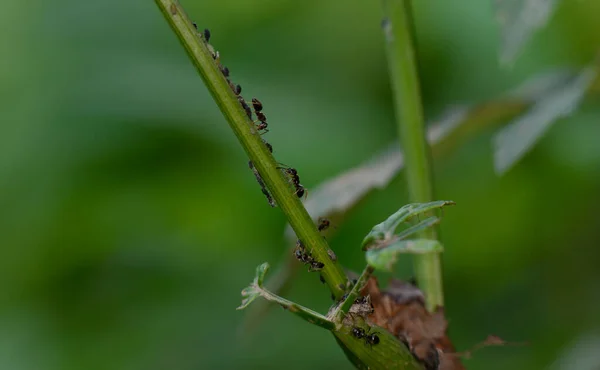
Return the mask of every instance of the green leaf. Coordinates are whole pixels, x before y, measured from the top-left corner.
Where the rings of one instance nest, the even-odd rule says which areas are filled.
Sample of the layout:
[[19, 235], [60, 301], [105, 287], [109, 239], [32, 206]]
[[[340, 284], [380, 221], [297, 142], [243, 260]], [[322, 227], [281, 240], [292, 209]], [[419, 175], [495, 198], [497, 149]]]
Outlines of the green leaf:
[[[430, 211], [439, 208], [449, 205], [454, 205], [454, 201], [433, 201], [435, 202], [409, 204], [404, 206], [381, 223], [373, 227], [369, 234], [364, 239], [362, 244], [363, 250], [367, 249], [375, 244], [379, 244], [392, 239], [394, 231], [402, 223], [406, 222], [419, 215]], [[424, 227], [424, 226], [433, 221], [428, 219], [424, 221], [424, 225], [418, 226], [426, 228], [432, 225]]]
[[265, 262], [256, 268], [256, 274], [254, 282], [256, 285], [262, 288], [263, 286], [264, 279], [270, 267], [269, 263]]
[[501, 27], [502, 37], [500, 55], [500, 59], [503, 64], [509, 64], [514, 61], [523, 47], [529, 40], [535, 31], [545, 26], [549, 20], [559, 4], [560, 0], [495, 0], [494, 5], [497, 19]]
[[410, 236], [420, 232], [439, 223], [442, 220], [436, 216], [432, 216], [410, 227], [395, 235], [394, 239], [401, 240], [408, 238]]
[[263, 284], [266, 274], [270, 267], [268, 263], [264, 263], [257, 267], [255, 277], [251, 285], [243, 289], [241, 293], [243, 298], [241, 305], [236, 309], [240, 310], [246, 308], [258, 297], [262, 297], [268, 301], [279, 304], [283, 308], [310, 323], [321, 327], [328, 330], [332, 330], [336, 325], [326, 317], [315, 311], [297, 304], [296, 303], [274, 294], [264, 287]]
[[553, 88], [539, 94], [539, 98], [530, 109], [496, 134], [493, 140], [494, 144], [494, 164], [496, 173], [501, 175], [508, 171], [514, 164], [526, 154], [543, 135], [551, 125], [559, 119], [567, 116], [576, 110], [584, 95], [597, 75], [597, 66], [585, 68], [580, 74], [565, 77], [562, 84], [554, 84]]
[[388, 271], [392, 271], [393, 266], [397, 261], [399, 254], [414, 254], [437, 253], [442, 252], [443, 248], [440, 242], [436, 240], [422, 239], [418, 239], [414, 240], [400, 240], [393, 242], [385, 248], [379, 249], [371, 249], [366, 252], [366, 259], [368, 264], [378, 269]]
[[262, 295], [262, 288], [265, 276], [270, 267], [269, 263], [265, 262], [256, 268], [256, 274], [254, 279], [251, 285], [247, 287], [242, 290], [241, 294], [243, 298], [241, 305], [236, 309], [239, 310], [244, 309], [250, 305], [254, 300]]

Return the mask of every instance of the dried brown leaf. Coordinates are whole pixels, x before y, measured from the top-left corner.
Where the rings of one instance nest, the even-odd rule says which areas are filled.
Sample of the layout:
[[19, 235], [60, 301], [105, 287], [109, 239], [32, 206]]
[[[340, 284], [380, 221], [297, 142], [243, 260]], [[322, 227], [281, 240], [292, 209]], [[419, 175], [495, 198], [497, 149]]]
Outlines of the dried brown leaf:
[[[375, 278], [371, 278], [363, 290], [362, 295], [370, 295], [374, 310], [373, 314], [368, 317], [374, 323], [386, 329], [407, 344], [412, 353], [423, 365], [427, 370], [434, 369], [459, 370], [464, 369], [458, 356], [454, 356], [455, 350], [446, 333], [448, 327], [443, 308], [439, 308], [436, 312], [431, 313], [426, 310], [424, 303], [423, 293], [412, 284], [395, 279], [391, 281], [387, 290], [381, 291]], [[448, 357], [445, 353], [452, 354]]]

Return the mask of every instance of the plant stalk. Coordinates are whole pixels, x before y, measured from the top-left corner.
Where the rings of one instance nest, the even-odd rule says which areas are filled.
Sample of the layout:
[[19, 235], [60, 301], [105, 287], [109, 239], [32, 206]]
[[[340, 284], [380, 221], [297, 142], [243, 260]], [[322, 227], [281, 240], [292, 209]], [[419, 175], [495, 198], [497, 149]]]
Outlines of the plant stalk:
[[[405, 168], [410, 202], [425, 203], [433, 200], [432, 178], [430, 163], [431, 154], [426, 139], [423, 110], [422, 106], [412, 19], [410, 0], [383, 0], [384, 21], [382, 25], [386, 43], [386, 50], [391, 83], [394, 97], [394, 104], [400, 141], [405, 158]], [[415, 275], [420, 288], [425, 295], [427, 308], [431, 311], [444, 304], [440, 253], [428, 253], [413, 256]], [[419, 234], [420, 238], [437, 239], [436, 229], [428, 229]]]
[[342, 297], [347, 283], [347, 278], [339, 264], [330, 259], [327, 252], [329, 248], [325, 239], [318, 233], [317, 229], [303, 205], [290, 186], [289, 181], [280, 170], [276, 161], [265, 145], [256, 129], [255, 125], [246, 114], [240, 104], [238, 98], [232, 90], [205, 42], [199, 35], [177, 0], [154, 0], [157, 5], [186, 51], [227, 121], [261, 177], [270, 193], [284, 213], [297, 236], [314, 258], [325, 265], [320, 272], [334, 296], [338, 299]]

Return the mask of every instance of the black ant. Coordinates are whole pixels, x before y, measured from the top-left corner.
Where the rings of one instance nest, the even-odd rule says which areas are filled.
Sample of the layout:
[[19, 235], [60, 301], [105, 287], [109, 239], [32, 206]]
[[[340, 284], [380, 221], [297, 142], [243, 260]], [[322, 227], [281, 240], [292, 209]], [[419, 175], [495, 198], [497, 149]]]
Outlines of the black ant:
[[265, 129], [264, 133], [268, 132], [267, 127], [268, 127], [266, 115], [262, 112], [263, 107], [262, 103], [256, 98], [252, 98], [252, 103], [254, 110], [258, 122], [257, 129], [260, 131]]
[[368, 344], [370, 346], [379, 344], [380, 340], [376, 333], [374, 333], [366, 336], [366, 344]]
[[263, 131], [263, 134], [268, 132], [269, 130], [267, 129], [268, 125], [267, 122], [263, 121], [259, 121], [259, 124], [256, 126], [257, 130], [262, 131]]
[[300, 182], [300, 180], [296, 169], [289, 167], [276, 167], [279, 169], [283, 169], [285, 173], [289, 176], [296, 190], [295, 193], [299, 198], [303, 197], [307, 192], [306, 190]]
[[353, 327], [351, 333], [355, 338], [360, 339], [365, 339], [365, 345], [369, 345], [370, 346], [379, 344], [380, 340], [378, 336], [377, 337], [378, 332], [372, 333], [366, 333], [365, 330], [359, 327]]
[[258, 120], [259, 121], [266, 124], [266, 116], [263, 112], [254, 110]]
[[262, 103], [256, 98], [252, 98], [252, 104], [255, 111], [258, 112], [262, 111], [263, 107]]
[[353, 327], [351, 333], [352, 335], [358, 339], [363, 339], [365, 336], [366, 335], [364, 329], [357, 327]]

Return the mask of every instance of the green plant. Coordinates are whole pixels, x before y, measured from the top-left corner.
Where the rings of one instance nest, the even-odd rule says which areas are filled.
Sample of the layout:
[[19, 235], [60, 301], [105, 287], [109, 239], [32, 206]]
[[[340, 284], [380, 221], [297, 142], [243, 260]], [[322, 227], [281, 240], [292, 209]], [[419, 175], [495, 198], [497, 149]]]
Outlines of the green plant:
[[[384, 1], [384, 17], [383, 28], [386, 39], [392, 86], [395, 93], [395, 105], [411, 200], [415, 203], [401, 209], [375, 228], [365, 239], [363, 246], [368, 249], [366, 256], [368, 264], [356, 284], [349, 283], [336, 258], [331, 258], [331, 250], [314, 225], [314, 212], [308, 212], [296, 196], [299, 191], [290, 182], [289, 174], [281, 170], [240, 101], [239, 93], [235, 92], [222, 72], [218, 53], [210, 46], [208, 38], [198, 33], [177, 2], [170, 0], [155, 0], [199, 71], [204, 81], [250, 159], [250, 164], [266, 196], [273, 199], [286, 215], [297, 238], [296, 251], [304, 262], [316, 261], [323, 265], [309, 268], [319, 271], [337, 302], [327, 317], [282, 298], [275, 292], [267, 290], [263, 284], [268, 265], [259, 266], [254, 282], [243, 291], [244, 301], [239, 308], [244, 308], [259, 296], [276, 303], [302, 318], [332, 332], [352, 362], [359, 368], [383, 368], [400, 365], [405, 368], [418, 368], [422, 366], [399, 340], [382, 329], [362, 320], [360, 327], [368, 333], [380, 332], [381, 343], [370, 347], [355, 345], [359, 342], [353, 333], [354, 323], [348, 321], [348, 314], [375, 268], [389, 268], [401, 253], [413, 253], [417, 279], [425, 295], [425, 301], [430, 312], [444, 305], [440, 256], [442, 248], [433, 227], [441, 220], [431, 212], [452, 202], [433, 202], [433, 187], [420, 90], [411, 12], [408, 1]], [[563, 93], [558, 99], [550, 88], [525, 115], [498, 135], [497, 165], [498, 173], [507, 170], [540, 135], [541, 131], [531, 136], [532, 140], [520, 144], [514, 149], [515, 135], [510, 128], [533, 123], [543, 126], [573, 109], [587, 90], [595, 86], [596, 68], [591, 67], [559, 86], [561, 93], [570, 85], [572, 93], [565, 98]], [[471, 117], [468, 110], [451, 121], [455, 128], [464, 127]], [[426, 218], [412, 223], [405, 230], [395, 235], [396, 226], [421, 215]], [[524, 109], [527, 99], [515, 100], [506, 104], [517, 111]], [[354, 202], [374, 186], [365, 186], [363, 193], [353, 197]], [[476, 118], [492, 124], [494, 119], [482, 118], [481, 111]], [[547, 114], [541, 118], [535, 113], [540, 110]], [[396, 165], [391, 172], [396, 173], [402, 165]], [[326, 204], [331, 206], [335, 201], [329, 200]], [[314, 197], [319, 200], [318, 192]]]

